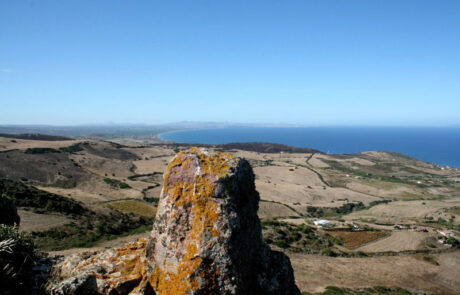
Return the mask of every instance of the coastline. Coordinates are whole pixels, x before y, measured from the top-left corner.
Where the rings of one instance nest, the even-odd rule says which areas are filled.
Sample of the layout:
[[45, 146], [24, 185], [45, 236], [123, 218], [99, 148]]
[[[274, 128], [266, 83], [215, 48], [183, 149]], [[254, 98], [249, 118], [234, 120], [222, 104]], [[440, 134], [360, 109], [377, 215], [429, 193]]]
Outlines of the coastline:
[[[354, 154], [369, 151], [381, 151], [401, 153], [418, 160], [436, 165], [460, 169], [460, 160], [456, 155], [454, 149], [460, 145], [460, 138], [455, 130], [440, 128], [445, 134], [438, 135], [433, 132], [433, 128], [354, 128], [345, 129], [341, 128], [301, 128], [241, 127], [218, 127], [216, 128], [202, 128], [180, 129], [160, 133], [156, 136], [162, 143], [189, 144], [216, 144], [256, 142], [273, 143], [303, 148], [311, 148], [323, 151], [329, 154]], [[425, 139], [431, 137], [436, 137], [427, 143]], [[171, 138], [165, 138], [165, 135], [176, 135]]]
[[174, 143], [176, 142], [164, 140], [165, 139], [161, 138], [161, 134], [162, 134], [164, 133], [160, 133], [156, 135], [155, 135], [153, 139], [155, 139], [153, 140], [159, 143], [162, 143], [167, 144]]
[[[164, 143], [172, 143], [179, 144], [182, 142], [178, 142], [173, 140], [164, 139], [162, 136], [166, 134], [178, 133], [179, 132], [195, 131], [209, 129], [224, 129], [229, 127], [217, 127], [215, 128], [192, 128], [186, 129], [188, 128], [182, 129], [178, 129], [162, 132], [155, 135], [155, 138]], [[184, 142], [181, 143], [185, 144]]]

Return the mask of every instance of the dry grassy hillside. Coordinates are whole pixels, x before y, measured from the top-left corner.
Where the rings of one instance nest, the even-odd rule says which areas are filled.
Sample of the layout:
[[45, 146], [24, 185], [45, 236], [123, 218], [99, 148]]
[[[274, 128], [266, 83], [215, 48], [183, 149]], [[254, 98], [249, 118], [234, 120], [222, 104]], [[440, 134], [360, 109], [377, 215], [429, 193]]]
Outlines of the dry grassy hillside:
[[[256, 174], [256, 185], [261, 197], [259, 216], [263, 222], [265, 239], [274, 247], [286, 252], [292, 259], [297, 282], [303, 291], [314, 292], [323, 291], [329, 284], [348, 288], [369, 287], [380, 285], [430, 292], [460, 293], [459, 252], [453, 246], [438, 243], [438, 230], [451, 229], [458, 237], [460, 220], [460, 170], [417, 161], [400, 153], [372, 152], [349, 155], [326, 155], [309, 149], [303, 150], [293, 149], [285, 151], [279, 145], [274, 149], [264, 144], [259, 151], [257, 144], [217, 147], [249, 160]], [[169, 160], [183, 146], [177, 145], [156, 144], [148, 145], [123, 145], [107, 141], [63, 140], [47, 141], [0, 137], [0, 178], [10, 179], [38, 189], [74, 200], [92, 212], [108, 216], [106, 220], [113, 220], [110, 211], [145, 219], [153, 217], [162, 186], [162, 173]], [[40, 232], [52, 230], [81, 219], [57, 212], [42, 212], [20, 207], [21, 230]], [[312, 222], [320, 218], [331, 221], [331, 228], [316, 228]], [[108, 244], [107, 237], [94, 240], [90, 246], [117, 245], [116, 239]], [[124, 235], [133, 234], [132, 239], [138, 238], [140, 233], [149, 231], [147, 226], [137, 231], [125, 231]], [[404, 229], [394, 229], [395, 224], [404, 225]], [[130, 240], [130, 236], [119, 238], [124, 241]], [[67, 254], [77, 250], [65, 250]]]

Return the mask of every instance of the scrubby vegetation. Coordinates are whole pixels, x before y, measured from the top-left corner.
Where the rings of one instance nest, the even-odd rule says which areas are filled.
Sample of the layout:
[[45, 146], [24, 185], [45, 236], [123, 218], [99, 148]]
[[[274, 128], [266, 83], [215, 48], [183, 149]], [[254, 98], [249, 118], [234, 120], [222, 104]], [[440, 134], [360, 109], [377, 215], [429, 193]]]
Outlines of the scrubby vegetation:
[[125, 189], [132, 188], [127, 183], [114, 179], [108, 178], [104, 178], [104, 182], [105, 182], [111, 186], [112, 188], [116, 188]]
[[142, 191], [143, 195], [144, 193], [143, 200], [149, 203], [151, 203], [155, 206], [158, 206], [159, 200], [159, 198], [157, 197], [146, 197], [145, 194], [144, 190]]
[[378, 163], [372, 166], [373, 171], [370, 171], [368, 167], [360, 166], [360, 169], [353, 169], [346, 166], [336, 161], [323, 159], [322, 161], [326, 163], [329, 167], [324, 169], [331, 169], [339, 171], [352, 175], [358, 176], [364, 179], [377, 179], [381, 181], [385, 181], [390, 182], [406, 184], [416, 184], [416, 183], [407, 179], [404, 179], [391, 174], [392, 170], [389, 163]]
[[217, 145], [216, 147], [226, 150], [236, 149], [255, 152], [264, 153], [278, 153], [282, 152], [291, 153], [322, 153], [316, 149], [308, 148], [303, 148], [274, 143], [254, 142], [248, 142], [246, 143], [232, 143]]
[[425, 218], [421, 221], [423, 225], [427, 225], [434, 226], [440, 228], [446, 228], [451, 230], [460, 231], [460, 224], [456, 224], [454, 221], [454, 217], [449, 220], [447, 220], [441, 217], [439, 217], [435, 219], [431, 216], [425, 216]]
[[17, 227], [0, 224], [0, 294], [29, 294], [33, 286], [32, 274], [32, 267], [38, 255], [33, 241], [31, 237], [24, 233], [20, 233]]
[[354, 211], [361, 210], [365, 209], [366, 207], [362, 202], [359, 202], [355, 203], [347, 203], [339, 207], [313, 207], [311, 206], [307, 207], [307, 211], [310, 216], [318, 218], [326, 216], [339, 215], [343, 215], [348, 214]]
[[[430, 173], [407, 165], [416, 165], [417, 161], [407, 156], [386, 152], [387, 155], [391, 155], [395, 161], [390, 162], [377, 160], [373, 158], [368, 159], [375, 165], [364, 165], [354, 162], [352, 166], [343, 162], [332, 160], [322, 159], [329, 167], [323, 168], [324, 170], [339, 171], [356, 177], [367, 182], [370, 181], [398, 184], [410, 185], [413, 187], [421, 188], [447, 186], [455, 186], [455, 181], [442, 175]], [[439, 196], [411, 194], [407, 197], [418, 199], [435, 198]], [[333, 157], [339, 159], [345, 157], [355, 157], [365, 159], [367, 158], [361, 154], [354, 155], [334, 155]]]
[[56, 149], [50, 148], [27, 148], [24, 153], [27, 154], [39, 154], [54, 153], [58, 153], [62, 152]]
[[7, 197], [6, 194], [1, 194], [0, 192], [0, 224], [4, 224], [9, 225], [19, 224], [20, 220], [20, 218], [18, 214], [17, 213], [16, 207], [13, 200]]
[[85, 150], [81, 147], [81, 143], [77, 143], [72, 145], [71, 145], [67, 147], [63, 147], [59, 148], [60, 151], [70, 153], [74, 153]]
[[[137, 178], [152, 177], [156, 175], [160, 175], [163, 173], [157, 172], [152, 172], [154, 173], [142, 174], [137, 174], [129, 176], [128, 177], [129, 180], [136, 180]], [[147, 180], [146, 182], [148, 182]]]
[[295, 225], [274, 220], [275, 221], [263, 221], [262, 224], [264, 239], [268, 244], [274, 245], [280, 248], [297, 252], [314, 253], [321, 253], [327, 251], [322, 254], [329, 255], [334, 255], [331, 253], [326, 253], [331, 247], [340, 242], [339, 240], [328, 234], [319, 234], [316, 229], [307, 225]]
[[248, 160], [252, 167], [260, 167], [273, 166], [277, 166], [274, 162], [273, 160], [262, 160], [250, 159]]
[[423, 260], [434, 265], [438, 266], [439, 264], [436, 259], [436, 258], [430, 255], [425, 255], [427, 256], [423, 256]]
[[79, 203], [71, 199], [37, 189], [31, 186], [26, 185], [18, 181], [9, 180], [0, 178], [0, 195], [12, 199], [18, 207], [30, 207], [35, 208], [36, 211], [44, 213], [45, 212], [54, 212], [68, 214], [81, 214], [87, 210]]
[[370, 202], [367, 207], [362, 202], [350, 203], [346, 203], [339, 207], [315, 207], [311, 206], [307, 207], [307, 211], [310, 216], [318, 218], [326, 216], [330, 216], [345, 215], [351, 213], [355, 211], [364, 210], [380, 204], [386, 204], [392, 201], [390, 200], [378, 200]]
[[460, 248], [460, 242], [457, 238], [453, 237], [449, 237], [447, 240], [447, 244], [450, 245], [455, 248]]
[[72, 140], [72, 138], [62, 136], [58, 136], [43, 134], [10, 134], [0, 133], [0, 137], [11, 138], [29, 140], [50, 141], [63, 141]]
[[151, 218], [144, 217], [133, 214], [126, 214], [112, 210], [110, 213], [106, 214], [91, 212], [82, 216], [74, 221], [68, 224], [50, 229], [42, 232], [31, 232], [34, 238], [38, 247], [41, 249], [49, 251], [54, 250], [60, 250], [77, 247], [90, 247], [103, 240], [109, 240], [121, 236], [143, 232], [150, 230], [153, 222]]
[[125, 213], [114, 210], [104, 209], [107, 211], [96, 212], [84, 207], [79, 203], [71, 199], [61, 196], [43, 191], [16, 181], [4, 179], [0, 179], [0, 194], [4, 197], [10, 198], [15, 202], [17, 207], [31, 207], [38, 213], [44, 213], [53, 212], [68, 215], [73, 221], [68, 224], [50, 229], [42, 232], [32, 232], [31, 236], [39, 248], [45, 250], [58, 250], [76, 247], [88, 247], [94, 245], [97, 241], [111, 239], [121, 235], [126, 235], [132, 233], [142, 232], [150, 229], [153, 222], [153, 215], [143, 216], [131, 213]]
[[[356, 256], [360, 257], [370, 255], [359, 251], [350, 253], [339, 250], [338, 245], [350, 248], [355, 248], [388, 235], [388, 231], [373, 230], [375, 231], [349, 231], [345, 230], [341, 231], [319, 231], [315, 228], [305, 224], [296, 225], [275, 220], [261, 221], [264, 240], [269, 244], [286, 250], [311, 254], [317, 254], [334, 257], [337, 256]], [[387, 253], [390, 255], [395, 253]]]

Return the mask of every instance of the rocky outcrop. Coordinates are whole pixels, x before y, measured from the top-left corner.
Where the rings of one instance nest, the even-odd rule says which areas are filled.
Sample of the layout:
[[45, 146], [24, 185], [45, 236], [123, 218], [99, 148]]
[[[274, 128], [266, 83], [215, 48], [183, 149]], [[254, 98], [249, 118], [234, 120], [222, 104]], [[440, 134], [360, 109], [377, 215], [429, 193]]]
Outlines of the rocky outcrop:
[[[58, 279], [67, 278], [85, 274], [94, 275], [96, 279], [96, 291], [100, 294], [148, 294], [145, 290], [146, 284], [141, 288], [140, 283], [146, 278], [147, 272], [147, 263], [145, 254], [146, 242], [145, 238], [128, 244], [122, 247], [99, 252], [86, 252], [69, 256], [55, 267], [54, 272], [54, 277]], [[57, 292], [63, 288], [58, 284], [52, 288], [52, 292]]]
[[99, 293], [108, 294], [130, 294], [191, 295], [207, 294], [296, 295], [300, 293], [294, 282], [293, 271], [288, 257], [280, 252], [273, 251], [263, 242], [260, 223], [257, 214], [259, 196], [255, 188], [253, 171], [247, 161], [225, 153], [215, 153], [204, 149], [192, 148], [175, 156], [169, 164], [164, 175], [164, 184], [153, 229], [149, 240], [132, 243], [120, 248], [85, 256], [76, 255], [65, 260], [57, 268], [61, 277], [87, 273], [95, 276]]
[[97, 289], [96, 278], [94, 274], [84, 274], [69, 278], [56, 285], [51, 292], [51, 295], [97, 295], [98, 293]]

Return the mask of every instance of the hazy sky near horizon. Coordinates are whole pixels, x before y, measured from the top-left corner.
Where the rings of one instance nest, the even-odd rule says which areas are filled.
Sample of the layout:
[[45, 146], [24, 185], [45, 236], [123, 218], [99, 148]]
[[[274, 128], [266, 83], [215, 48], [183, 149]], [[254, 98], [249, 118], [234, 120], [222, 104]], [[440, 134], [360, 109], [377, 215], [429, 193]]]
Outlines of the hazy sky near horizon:
[[323, 125], [460, 125], [460, 1], [389, 0], [385, 1], [305, 1], [210, 1], [65, 0], [0, 0], [0, 124], [48, 124], [61, 125], [115, 123], [141, 123], [150, 124], [180, 121], [223, 121], [253, 123], [285, 123]]

